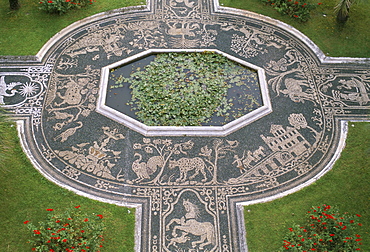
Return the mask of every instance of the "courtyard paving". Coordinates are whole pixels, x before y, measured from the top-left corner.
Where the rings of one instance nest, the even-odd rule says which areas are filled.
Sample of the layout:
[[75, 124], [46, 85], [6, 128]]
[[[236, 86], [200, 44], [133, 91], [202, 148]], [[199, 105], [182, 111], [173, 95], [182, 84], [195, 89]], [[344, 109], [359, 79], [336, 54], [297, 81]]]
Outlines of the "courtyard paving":
[[[110, 203], [136, 208], [137, 219], [136, 234], [136, 251], [224, 251], [248, 251], [242, 210], [244, 205], [271, 200], [293, 192], [317, 180], [330, 169], [342, 150], [346, 134], [347, 121], [369, 120], [370, 64], [369, 59], [335, 58], [327, 57], [306, 37], [294, 28], [273, 19], [245, 11], [218, 6], [218, 0], [152, 0], [145, 6], [126, 8], [93, 16], [73, 24], [54, 36], [34, 58], [8, 57], [0, 60], [0, 103], [13, 114], [17, 121], [23, 147], [35, 167], [46, 177], [57, 184], [84, 196]], [[107, 106], [106, 101], [108, 95], [107, 74], [111, 68], [151, 52], [174, 51], [211, 51], [219, 52], [258, 71], [262, 103], [259, 108], [224, 126], [216, 127], [149, 127]]]

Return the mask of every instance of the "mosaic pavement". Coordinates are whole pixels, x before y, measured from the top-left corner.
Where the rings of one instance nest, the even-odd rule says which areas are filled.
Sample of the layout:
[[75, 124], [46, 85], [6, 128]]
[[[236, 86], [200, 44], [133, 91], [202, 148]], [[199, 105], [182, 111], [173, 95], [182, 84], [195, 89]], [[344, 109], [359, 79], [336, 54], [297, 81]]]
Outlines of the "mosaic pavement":
[[[343, 148], [347, 120], [367, 120], [369, 115], [370, 64], [368, 59], [328, 58], [306, 37], [286, 24], [249, 12], [218, 6], [217, 0], [152, 0], [145, 6], [126, 8], [94, 16], [69, 26], [49, 41], [35, 57], [3, 57], [0, 62], [0, 102], [16, 116], [24, 148], [36, 168], [47, 178], [64, 187], [91, 198], [137, 208], [136, 251], [224, 251], [247, 251], [242, 206], [283, 196], [313, 182], [328, 171]], [[128, 118], [105, 105], [107, 83], [106, 74], [110, 67], [135, 58], [137, 54], [146, 54], [149, 50], [156, 51], [215, 50], [258, 70], [263, 106], [224, 127], [148, 127]]]

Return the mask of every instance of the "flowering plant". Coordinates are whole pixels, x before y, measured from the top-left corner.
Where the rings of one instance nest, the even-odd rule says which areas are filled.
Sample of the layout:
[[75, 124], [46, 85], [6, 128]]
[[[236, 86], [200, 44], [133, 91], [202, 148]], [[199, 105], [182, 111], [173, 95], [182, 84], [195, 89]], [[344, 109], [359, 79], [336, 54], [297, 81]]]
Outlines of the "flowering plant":
[[51, 252], [72, 251], [98, 251], [102, 247], [103, 237], [102, 235], [104, 227], [103, 222], [103, 216], [100, 214], [94, 214], [90, 215], [84, 214], [80, 211], [80, 206], [76, 206], [61, 213], [57, 213], [54, 209], [45, 209], [48, 211], [47, 220], [39, 223], [37, 227], [28, 220], [24, 221], [33, 236], [30, 242], [32, 245], [32, 251], [38, 251], [43, 252], [47, 251]]
[[40, 4], [40, 9], [50, 13], [64, 14], [65, 13], [69, 10], [73, 8], [77, 8], [85, 6], [93, 3], [96, 0], [42, 0], [38, 3]]
[[285, 250], [298, 251], [328, 251], [336, 252], [353, 251], [362, 250], [358, 247], [362, 245], [361, 240], [361, 236], [355, 232], [354, 226], [363, 226], [359, 221], [360, 215], [352, 215], [348, 213], [340, 214], [336, 207], [325, 205], [310, 208], [312, 209], [306, 213], [306, 218], [307, 220], [306, 225], [295, 225], [291, 228], [289, 230], [288, 234], [284, 237], [283, 246]]
[[323, 3], [313, 4], [307, 2], [296, 0], [263, 0], [261, 1], [265, 3], [272, 6], [275, 10], [284, 15], [288, 15], [289, 16], [297, 19], [303, 22], [306, 22], [310, 17], [310, 11], [316, 8], [316, 6], [321, 4]]

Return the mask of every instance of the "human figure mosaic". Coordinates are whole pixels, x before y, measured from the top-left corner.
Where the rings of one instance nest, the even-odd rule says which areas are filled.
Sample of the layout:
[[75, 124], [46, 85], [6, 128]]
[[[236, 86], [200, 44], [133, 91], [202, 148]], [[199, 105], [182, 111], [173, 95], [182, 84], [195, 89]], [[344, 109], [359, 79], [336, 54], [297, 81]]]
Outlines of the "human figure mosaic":
[[[46, 44], [34, 60], [18, 58], [6, 58], [0, 62], [0, 103], [14, 115], [18, 122], [22, 143], [33, 164], [45, 176], [56, 183], [85, 196], [115, 204], [136, 207], [138, 216], [136, 246], [136, 251], [180, 251], [184, 252], [213, 251], [247, 251], [241, 206], [282, 196], [314, 181], [327, 172], [343, 148], [346, 120], [368, 120], [370, 111], [370, 62], [362, 59], [328, 58], [308, 39], [293, 28], [275, 20], [248, 12], [219, 6], [217, 0], [155, 0], [142, 7], [129, 8], [94, 16], [65, 29]], [[147, 127], [108, 109], [104, 111], [107, 79], [102, 69], [149, 50], [166, 51], [218, 51], [237, 61], [246, 62], [258, 69], [263, 106], [261, 110], [252, 111], [227, 130], [221, 127], [215, 134], [210, 127], [183, 127], [180, 132], [174, 127]]]

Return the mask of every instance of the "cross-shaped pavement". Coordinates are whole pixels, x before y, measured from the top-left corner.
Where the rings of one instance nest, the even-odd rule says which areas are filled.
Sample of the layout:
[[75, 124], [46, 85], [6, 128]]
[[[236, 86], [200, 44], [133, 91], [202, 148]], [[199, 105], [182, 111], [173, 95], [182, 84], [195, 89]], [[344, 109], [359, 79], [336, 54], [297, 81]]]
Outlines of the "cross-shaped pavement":
[[[315, 181], [328, 171], [342, 150], [346, 133], [346, 120], [365, 120], [369, 119], [370, 64], [368, 59], [328, 58], [306, 37], [294, 28], [273, 19], [245, 11], [218, 6], [218, 0], [153, 0], [145, 6], [123, 9], [93, 16], [71, 25], [52, 38], [34, 58], [6, 57], [0, 61], [0, 101], [17, 119], [23, 147], [34, 165], [42, 174], [59, 185], [91, 198], [120, 205], [136, 207], [137, 218], [136, 251], [247, 251], [242, 206], [274, 199], [295, 191]], [[154, 53], [172, 51], [214, 51], [255, 70], [258, 75], [260, 106], [236, 120], [223, 126], [179, 127], [147, 126], [108, 106], [107, 101], [110, 96], [108, 81], [111, 69]]]

